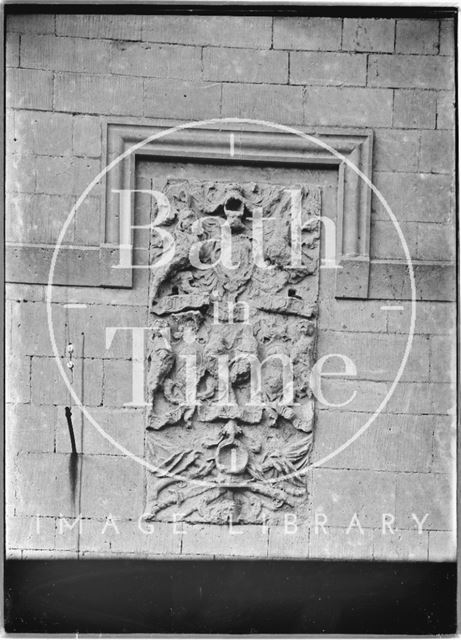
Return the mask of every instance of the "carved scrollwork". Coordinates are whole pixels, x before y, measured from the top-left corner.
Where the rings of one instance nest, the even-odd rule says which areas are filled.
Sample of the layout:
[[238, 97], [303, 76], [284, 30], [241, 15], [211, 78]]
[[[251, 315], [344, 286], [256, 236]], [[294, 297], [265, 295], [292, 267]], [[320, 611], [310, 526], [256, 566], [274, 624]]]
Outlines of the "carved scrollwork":
[[[307, 489], [306, 470], [312, 445], [314, 418], [314, 401], [310, 387], [310, 375], [316, 348], [319, 253], [320, 190], [300, 185], [289, 189], [274, 184], [169, 181], [164, 188], [171, 207], [166, 227], [174, 241], [175, 251], [170, 262], [153, 268], [150, 283], [151, 330], [147, 356], [150, 409], [148, 419], [147, 455], [158, 470], [148, 478], [148, 512], [152, 519], [169, 519], [178, 512], [191, 521], [218, 523], [227, 521], [254, 522], [277, 519], [278, 512], [305, 506]], [[163, 242], [154, 228], [151, 241], [151, 264], [155, 265], [162, 258]]]

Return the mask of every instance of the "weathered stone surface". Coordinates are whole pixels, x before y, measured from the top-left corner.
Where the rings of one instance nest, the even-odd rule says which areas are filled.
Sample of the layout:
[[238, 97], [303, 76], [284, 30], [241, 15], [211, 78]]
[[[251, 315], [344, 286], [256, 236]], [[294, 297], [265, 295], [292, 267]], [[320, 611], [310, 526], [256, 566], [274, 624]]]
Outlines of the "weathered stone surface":
[[[378, 171], [384, 171], [395, 172], [402, 171], [406, 172], [411, 171], [417, 171], [418, 167], [420, 140], [420, 132], [411, 130], [404, 130], [400, 131], [390, 130], [376, 130], [374, 140], [374, 152], [373, 157], [374, 169]], [[396, 116], [396, 112], [394, 112], [394, 126], [400, 126], [395, 120]], [[396, 108], [396, 104], [394, 100], [394, 111]]]
[[7, 405], [6, 410], [5, 440], [6, 444], [6, 455], [11, 458], [18, 453], [37, 452], [44, 452], [53, 453], [54, 449], [55, 433], [55, 429], [57, 417], [56, 407], [47, 406], [39, 407], [35, 407], [30, 404], [17, 404], [13, 405]]
[[[75, 244], [80, 245], [98, 246], [100, 241], [101, 229], [100, 213], [103, 205], [100, 197], [87, 197], [78, 209], [75, 216], [73, 229], [74, 235], [74, 240]], [[67, 209], [70, 213], [71, 208]]]
[[365, 19], [345, 18], [343, 26], [342, 49], [354, 51], [381, 52], [393, 52], [394, 46], [395, 21], [391, 19]]
[[[118, 259], [118, 250], [106, 247], [93, 246], [83, 247], [64, 244], [57, 254], [56, 268], [53, 277], [54, 285], [78, 286], [76, 287], [87, 286], [91, 287], [102, 286], [131, 288], [131, 273], [113, 268]], [[30, 274], [27, 279], [29, 282], [42, 283], [48, 281], [51, 262], [54, 251], [53, 245], [12, 245], [7, 245], [7, 279], [11, 282], [23, 282], [23, 272]], [[69, 271], [68, 264], [73, 262], [73, 269]]]
[[130, 43], [117, 41], [112, 43], [110, 69], [111, 73], [133, 76], [144, 76], [149, 77], [187, 79], [185, 80], [199, 79], [201, 75], [201, 49], [197, 47], [167, 46], [161, 46], [148, 43]]
[[[407, 383], [401, 382], [397, 386], [393, 394], [383, 409], [384, 413], [391, 413], [404, 414], [408, 413], [419, 414], [447, 415], [453, 413], [455, 398], [454, 390], [448, 383]], [[374, 411], [386, 397], [390, 387], [390, 383], [354, 380], [334, 380], [324, 379], [322, 387], [326, 399], [336, 402], [347, 402], [346, 411]]]
[[[32, 357], [32, 375], [31, 379], [32, 389], [32, 402], [37, 405], [68, 405], [70, 401], [70, 393], [59, 371], [55, 358]], [[74, 369], [73, 388], [84, 404], [90, 406], [97, 406], [101, 404], [103, 379], [102, 370], [102, 362], [98, 360], [87, 360], [83, 362], [76, 359]], [[85, 372], [84, 393], [82, 398], [82, 368]], [[66, 361], [62, 358], [62, 365], [66, 374], [68, 370]]]
[[435, 56], [405, 55], [370, 55], [369, 61], [368, 82], [369, 86], [403, 88], [448, 89], [453, 87], [454, 79], [453, 67], [449, 60]]
[[118, 524], [119, 535], [111, 535], [110, 546], [111, 553], [119, 556], [126, 555], [128, 549], [135, 557], [152, 556], [157, 556], [162, 558], [166, 558], [170, 556], [177, 557], [180, 552], [182, 539], [182, 534], [174, 534], [173, 524], [160, 522], [152, 523], [147, 523], [138, 518], [136, 521], [123, 521]]
[[455, 509], [454, 486], [450, 475], [432, 473], [426, 474], [414, 473], [416, 474], [402, 474], [397, 478], [396, 497], [396, 524], [399, 529], [408, 529], [417, 530], [417, 524], [410, 514], [415, 513], [420, 522], [427, 512], [428, 516], [424, 524], [424, 530], [451, 530], [455, 528]]
[[[164, 189], [171, 207], [169, 217], [174, 226], [176, 251], [172, 262], [152, 272], [150, 285], [151, 333], [147, 351], [149, 368], [147, 385], [149, 404], [147, 456], [159, 469], [149, 481], [148, 511], [156, 518], [171, 520], [177, 504], [173, 491], [180, 475], [190, 481], [182, 491], [181, 507], [187, 520], [212, 523], [238, 522], [255, 523], [275, 518], [280, 507], [302, 510], [307, 485], [303, 473], [308, 463], [313, 431], [313, 400], [309, 380], [314, 354], [318, 284], [320, 192], [299, 186], [300, 210], [299, 268], [293, 270], [290, 244], [292, 195], [283, 188], [275, 185], [169, 182]], [[260, 207], [266, 217], [261, 258], [265, 265], [254, 262], [254, 235], [252, 220]], [[234, 268], [216, 261], [221, 247], [220, 231], [223, 218], [229, 230]], [[255, 370], [252, 361], [264, 362], [260, 400], [253, 395]], [[287, 400], [287, 359], [295, 387]], [[152, 263], [158, 260], [160, 246], [151, 239]], [[197, 246], [202, 246], [198, 268], [192, 253]], [[192, 383], [186, 359], [192, 359], [195, 373]], [[191, 384], [198, 403], [190, 395]]]
[[309, 539], [313, 534], [308, 526], [299, 524], [293, 520], [288, 519], [287, 524], [270, 527], [269, 531], [268, 550], [267, 555], [271, 558], [294, 558], [301, 559], [309, 557]]
[[366, 86], [366, 56], [359, 54], [332, 53], [326, 52], [292, 52], [290, 56], [290, 83], [295, 84], [351, 86]]
[[[145, 419], [143, 408], [134, 409], [130, 408], [125, 409], [116, 407], [91, 407], [88, 412], [101, 428], [116, 442], [136, 456], [142, 457], [144, 450], [144, 441]], [[77, 448], [88, 454], [97, 455], [125, 456], [126, 454], [105, 438], [77, 407], [73, 411], [73, 423]], [[60, 422], [56, 431], [56, 451], [63, 453], [70, 453], [71, 449], [70, 440], [64, 420], [64, 412], [63, 408], [58, 408]]]
[[[333, 297], [327, 296], [321, 287], [320, 293], [319, 312], [319, 320], [323, 329], [353, 332], [359, 331], [376, 332], [380, 333], [385, 331], [386, 323], [386, 315], [381, 311], [382, 301], [374, 301], [340, 300]], [[326, 285], [326, 291], [331, 290], [328, 285]]]
[[[382, 513], [394, 513], [395, 503], [395, 480], [391, 474], [376, 471], [340, 470], [328, 469], [320, 467], [313, 470], [312, 503], [312, 510], [314, 514], [323, 514], [327, 517], [326, 525], [349, 528], [354, 515], [356, 513], [362, 528], [381, 526], [382, 518]], [[359, 530], [359, 526], [352, 526], [351, 530]]]
[[[37, 175], [36, 189], [38, 193], [51, 194], [63, 194], [80, 196], [86, 187], [90, 184], [100, 171], [100, 165], [99, 161], [88, 158], [79, 158], [44, 156], [41, 156], [36, 159]], [[101, 191], [101, 182], [92, 189], [93, 195]]]
[[144, 115], [151, 117], [156, 116], [173, 117], [185, 119], [194, 119], [220, 117], [221, 87], [218, 83], [206, 83], [169, 80], [171, 79], [146, 79], [144, 83]]
[[434, 421], [433, 450], [433, 455], [431, 471], [435, 473], [441, 473], [454, 475], [456, 468], [456, 451], [457, 439], [456, 420], [454, 416], [435, 416]]
[[58, 553], [68, 552], [78, 554], [85, 554], [90, 551], [96, 551], [100, 554], [110, 551], [110, 542], [117, 534], [112, 526], [108, 527], [103, 534], [105, 523], [94, 519], [86, 518], [84, 519], [76, 514], [76, 518], [57, 518], [55, 522], [55, 542]]
[[24, 69], [8, 68], [6, 74], [6, 107], [48, 110], [52, 109], [53, 76], [50, 72], [32, 69]]
[[[452, 303], [417, 301], [416, 308], [415, 334], [448, 335], [453, 335], [456, 321], [455, 317], [456, 311], [456, 305]], [[388, 321], [387, 325], [389, 333], [407, 333], [410, 325], [410, 313], [411, 309], [408, 303], [400, 312], [388, 312]]]
[[418, 226], [418, 244], [417, 257], [422, 260], [439, 260], [442, 255], [445, 260], [455, 261], [456, 244], [456, 240], [453, 234], [453, 230], [451, 225], [443, 224], [420, 223]]
[[224, 84], [222, 90], [222, 115], [226, 116], [268, 120], [279, 123], [280, 113], [284, 113], [284, 121], [290, 123], [301, 123], [303, 118], [303, 91], [301, 87], [292, 87], [277, 85]]
[[[441, 175], [402, 173], [381, 173], [375, 172], [375, 184], [382, 194], [399, 222], [404, 221], [432, 222], [437, 223], [448, 223], [452, 218], [453, 205], [452, 180], [449, 176]], [[389, 220], [389, 216], [380, 202], [373, 196], [376, 219]]]
[[[75, 356], [81, 356], [83, 348], [85, 358], [105, 358], [112, 360], [121, 358], [127, 360], [133, 356], [133, 345], [132, 332], [124, 327], [147, 327], [147, 309], [128, 305], [118, 305], [110, 304], [92, 304], [85, 310], [69, 312], [67, 320], [69, 335], [75, 336]], [[109, 336], [109, 329], [119, 327], [113, 336], [110, 346], [106, 347], [106, 336]], [[80, 336], [83, 332], [85, 337], [83, 346]]]
[[288, 54], [284, 52], [272, 51], [257, 51], [246, 49], [210, 48], [206, 47], [203, 54], [204, 79], [224, 82], [273, 83], [288, 83]]
[[94, 359], [83, 359], [75, 358], [74, 379], [74, 387], [77, 394], [84, 406], [92, 406], [96, 407], [102, 405], [103, 389], [103, 361]]
[[[387, 395], [389, 383], [369, 381], [336, 379], [324, 378], [322, 381], [322, 391], [325, 398], [329, 403], [344, 403], [344, 410], [364, 412], [370, 411], [374, 412]], [[326, 409], [328, 405], [324, 405], [319, 399], [319, 409]]]
[[231, 528], [224, 525], [216, 525], [184, 524], [178, 523], [178, 531], [184, 531], [182, 546], [182, 553], [185, 557], [192, 556], [209, 556], [209, 549], [210, 541], [213, 540], [213, 550], [215, 557], [223, 558], [264, 557], [267, 551], [267, 545], [268, 531], [259, 525], [247, 525], [243, 526], [235, 525]]
[[5, 111], [5, 151], [7, 155], [13, 153], [14, 143], [14, 122], [16, 110], [8, 108]]
[[308, 18], [304, 17], [294, 18], [280, 18], [276, 17], [274, 20], [274, 29], [273, 40], [274, 48], [279, 49], [316, 50], [325, 50], [334, 51], [340, 49], [341, 37], [341, 19], [337, 18]]
[[442, 383], [401, 383], [397, 387], [393, 396], [389, 402], [388, 407], [388, 412], [421, 414], [448, 415], [453, 414], [455, 402], [455, 395], [453, 385]]
[[132, 376], [132, 363], [128, 360], [114, 360], [108, 359], [104, 361], [104, 393], [103, 400], [104, 406], [119, 408], [125, 404], [130, 402], [132, 398], [132, 386], [131, 382]]
[[[432, 463], [433, 433], [435, 424], [442, 421], [441, 417], [427, 416], [388, 414], [381, 413], [366, 431], [345, 449], [324, 463], [326, 467], [340, 469], [358, 469], [394, 472], [430, 472]], [[329, 409], [319, 411], [316, 427], [316, 434], [311, 461], [316, 462], [331, 454], [356, 434], [372, 417], [372, 412], [348, 412], [346, 407], [342, 412]]]
[[7, 67], [15, 67], [19, 66], [19, 34], [15, 33], [7, 33], [6, 38], [5, 59], [5, 63]]
[[6, 192], [33, 193], [36, 188], [36, 159], [32, 156], [27, 156], [20, 154], [15, 154], [8, 157], [8, 162], [6, 163], [5, 180]]
[[[97, 304], [114, 304], [116, 301], [122, 304], [130, 304], [135, 307], [141, 306], [145, 308], [145, 295], [142, 299], [138, 292], [122, 290], [117, 291], [117, 295], [111, 288], [87, 288], [76, 286], [70, 286], [65, 288], [61, 287], [57, 287], [53, 293], [53, 302], [69, 303], [67, 302]], [[16, 283], [8, 282], [5, 287], [7, 294], [7, 300], [27, 301], [42, 302], [46, 300], [46, 287], [43, 285], [30, 285], [22, 283]]]
[[396, 90], [395, 92], [393, 126], [396, 127], [419, 129], [424, 128], [430, 129], [435, 127], [436, 115], [436, 105], [437, 97], [435, 92], [418, 90]]
[[449, 337], [441, 336], [432, 336], [430, 340], [431, 351], [430, 354], [430, 379], [436, 382], [454, 382], [456, 378], [456, 351], [454, 341], [454, 336]]
[[320, 530], [317, 533], [311, 530], [309, 546], [309, 556], [312, 560], [333, 557], [346, 557], [350, 559], [368, 559], [372, 556], [373, 550], [373, 529], [363, 529], [363, 532], [355, 528], [348, 532], [346, 528], [334, 527], [329, 527], [326, 534]]
[[[350, 358], [355, 363], [358, 379], [392, 381], [396, 375], [404, 354], [407, 341], [406, 336], [390, 336], [373, 333], [351, 333], [327, 331], [320, 331], [318, 346], [319, 357], [327, 354], [341, 353]], [[429, 379], [429, 339], [424, 336], [415, 336], [413, 343], [414, 347], [410, 353], [405, 369], [402, 375], [402, 381], [423, 381]], [[322, 369], [325, 373], [338, 371], [338, 361], [331, 357]], [[339, 371], [344, 368], [341, 362]]]
[[138, 115], [143, 115], [143, 80], [139, 78], [83, 74], [61, 73], [56, 73], [54, 81], [54, 103], [55, 109], [62, 111], [103, 114]]
[[55, 454], [51, 456], [47, 453], [28, 453], [19, 455], [15, 458], [14, 469], [9, 475], [15, 488], [14, 505], [18, 515], [49, 517], [55, 516], [61, 513], [67, 517], [72, 516], [78, 506], [74, 504], [75, 496], [72, 487], [72, 464], [69, 455]]
[[426, 561], [428, 557], [429, 532], [423, 530], [420, 534], [418, 531], [396, 531], [393, 533], [387, 532], [384, 535], [380, 532], [376, 532], [373, 541], [373, 557], [375, 560]]
[[440, 55], [444, 55], [453, 56], [455, 51], [455, 20], [452, 18], [448, 19], [444, 19], [440, 20], [440, 46], [439, 51]]
[[8, 519], [6, 526], [6, 544], [7, 552], [12, 549], [51, 550], [55, 549], [55, 523], [53, 518], [38, 517], [26, 517], [16, 516]]
[[271, 44], [272, 30], [272, 19], [268, 17], [214, 16], [147, 15], [142, 17], [143, 23], [142, 36], [144, 40], [155, 42], [181, 44], [204, 45], [269, 49]]
[[[70, 197], [55, 195], [49, 195], [18, 193], [13, 193], [8, 195], [6, 206], [8, 217], [5, 227], [5, 234], [7, 242], [55, 243], [64, 223], [72, 207]], [[72, 227], [70, 227], [63, 238], [64, 244], [72, 242], [74, 236]]]
[[439, 20], [426, 18], [421, 20], [413, 19], [397, 20], [396, 31], [396, 51], [399, 53], [416, 54], [437, 54], [439, 47]]
[[437, 92], [437, 129], [453, 129], [455, 125], [455, 97], [453, 92], [445, 91]]
[[30, 390], [31, 364], [31, 358], [26, 356], [20, 357], [16, 356], [15, 358], [8, 361], [5, 370], [5, 398], [7, 403], [29, 403], [31, 395]]
[[71, 155], [72, 151], [72, 116], [68, 114], [33, 111], [16, 111], [14, 119], [14, 143], [9, 150], [14, 153], [59, 156]]
[[453, 173], [455, 164], [455, 141], [454, 132], [450, 131], [423, 131], [421, 137], [421, 145], [420, 168], [421, 171], [436, 173]]
[[307, 124], [354, 126], [366, 126], [387, 127], [391, 125], [392, 119], [392, 91], [383, 89], [314, 87], [307, 89], [304, 110], [304, 119]]
[[138, 558], [153, 556], [159, 556], [164, 558], [177, 555], [180, 551], [181, 535], [173, 535], [173, 525], [164, 523], [148, 524], [143, 522], [141, 518], [131, 520], [112, 514], [106, 514], [98, 518], [88, 517], [80, 518], [78, 522], [75, 518], [56, 518], [55, 546], [59, 550], [66, 550], [84, 557], [100, 558], [104, 557], [111, 558], [116, 557]]
[[[434, 262], [420, 261], [414, 261], [413, 266], [415, 286], [415, 301], [454, 301], [456, 297], [454, 276], [455, 270], [454, 263], [438, 261]], [[386, 299], [410, 301], [413, 295], [410, 282], [408, 267], [400, 261], [391, 262], [378, 260], [370, 262], [369, 296], [374, 299]]]
[[100, 118], [88, 116], [76, 116], [73, 118], [72, 141], [72, 148], [74, 156], [93, 157], [98, 158], [101, 156], [102, 136], [102, 123]]
[[26, 35], [21, 37], [21, 63], [24, 67], [60, 71], [70, 71], [96, 73], [107, 73], [109, 69], [109, 58], [110, 48], [107, 42], [82, 38], [62, 38], [45, 35]]
[[82, 471], [81, 506], [81, 512], [84, 517], [101, 517], [106, 518], [111, 514], [114, 519], [124, 518], [137, 519], [143, 512], [144, 474], [143, 466], [127, 457], [101, 455], [99, 456], [84, 456]]
[[429, 561], [438, 562], [452, 562], [456, 560], [457, 544], [456, 532], [454, 531], [429, 531], [429, 553], [428, 557]]
[[38, 14], [23, 13], [25, 14], [7, 15], [6, 28], [8, 32], [47, 34], [53, 34], [55, 31], [55, 16], [52, 14], [36, 13]]
[[[370, 256], [374, 259], [392, 259], [405, 260], [405, 254], [402, 242], [395, 226], [390, 220], [386, 221], [382, 220], [372, 220], [371, 227], [371, 237]], [[412, 258], [417, 258], [418, 254], [417, 244], [418, 236], [418, 223], [414, 222], [408, 222], [399, 224], [400, 229], [403, 234], [409, 251]]]
[[59, 36], [71, 36], [87, 38], [94, 38], [124, 40], [139, 40], [141, 35], [141, 27], [142, 17], [139, 15], [115, 15], [95, 14], [91, 15], [77, 14], [56, 14], [56, 34]]
[[84, 557], [84, 553], [80, 556], [78, 552], [74, 552], [65, 550], [23, 550], [20, 557], [24, 560], [42, 560], [64, 559], [69, 560], [73, 559], [75, 560], [79, 558], [79, 557]]

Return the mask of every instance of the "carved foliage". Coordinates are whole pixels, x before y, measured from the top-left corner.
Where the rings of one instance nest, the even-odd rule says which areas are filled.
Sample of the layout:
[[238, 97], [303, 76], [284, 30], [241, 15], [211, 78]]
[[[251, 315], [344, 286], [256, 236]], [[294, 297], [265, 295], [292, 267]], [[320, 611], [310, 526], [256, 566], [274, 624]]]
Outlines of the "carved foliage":
[[148, 486], [148, 511], [153, 519], [171, 519], [174, 512], [193, 522], [249, 522], [274, 521], [284, 509], [304, 511], [306, 502], [306, 470], [312, 443], [314, 404], [309, 381], [316, 346], [318, 285], [320, 190], [304, 186], [286, 188], [278, 185], [169, 181], [164, 190], [170, 204], [164, 227], [174, 239], [175, 246], [169, 260], [159, 262], [165, 248], [160, 234], [154, 230], [151, 239], [151, 263], [158, 265], [151, 272], [150, 289], [151, 333], [148, 348], [148, 389], [151, 406], [148, 419], [147, 455], [158, 470], [150, 475]]

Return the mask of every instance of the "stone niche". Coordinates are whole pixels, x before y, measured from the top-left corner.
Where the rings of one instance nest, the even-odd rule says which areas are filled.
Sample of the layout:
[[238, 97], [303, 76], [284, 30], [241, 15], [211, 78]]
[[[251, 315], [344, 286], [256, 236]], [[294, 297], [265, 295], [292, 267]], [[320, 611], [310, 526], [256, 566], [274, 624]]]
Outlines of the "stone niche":
[[[306, 522], [308, 514], [308, 469], [313, 439], [315, 412], [310, 377], [316, 353], [321, 199], [321, 188], [304, 184], [289, 186], [259, 182], [201, 181], [169, 178], [163, 189], [170, 205], [162, 226], [175, 240], [173, 257], [151, 272], [149, 287], [150, 327], [147, 350], [149, 411], [147, 421], [146, 458], [155, 470], [148, 472], [146, 513], [149, 520], [171, 522], [179, 519], [191, 524], [212, 525], [282, 524], [286, 513], [296, 514], [297, 523]], [[150, 260], [154, 265], [162, 255], [163, 247], [161, 236], [154, 229], [150, 238]]]

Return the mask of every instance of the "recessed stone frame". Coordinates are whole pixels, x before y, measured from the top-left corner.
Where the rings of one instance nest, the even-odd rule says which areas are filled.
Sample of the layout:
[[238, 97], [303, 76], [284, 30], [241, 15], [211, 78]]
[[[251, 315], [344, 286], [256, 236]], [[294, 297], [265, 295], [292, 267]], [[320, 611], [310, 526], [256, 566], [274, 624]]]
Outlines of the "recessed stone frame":
[[[368, 298], [370, 226], [370, 190], [354, 171], [337, 157], [317, 144], [290, 133], [262, 127], [253, 129], [245, 125], [229, 125], [225, 123], [220, 126], [184, 129], [149, 143], [111, 171], [106, 182], [106, 213], [105, 242], [109, 247], [118, 243], [119, 198], [112, 190], [134, 188], [135, 156], [159, 160], [208, 161], [255, 165], [276, 165], [312, 168], [317, 167], [338, 168], [337, 254], [342, 268], [337, 270], [336, 297], [359, 298]], [[305, 131], [311, 135], [319, 138], [353, 162], [371, 180], [372, 144], [373, 136], [370, 130], [319, 130]], [[107, 149], [109, 161], [130, 147], [166, 127], [173, 127], [174, 123], [167, 123], [147, 125], [108, 124]], [[233, 134], [233, 156], [231, 152], [230, 135]]]
[[[132, 269], [113, 269], [119, 258], [118, 238], [119, 234], [118, 210], [119, 196], [112, 190], [134, 188], [136, 158], [149, 158], [158, 162], [175, 160], [238, 163], [338, 169], [337, 254], [341, 268], [336, 271], [335, 297], [339, 298], [398, 299], [411, 299], [410, 283], [406, 263], [400, 260], [369, 260], [371, 204], [371, 190], [354, 170], [325, 149], [294, 134], [263, 127], [224, 123], [220, 125], [183, 129], [145, 145], [118, 164], [105, 177], [105, 203], [101, 211], [100, 246], [61, 247], [58, 257], [54, 279], [55, 285], [99, 287], [133, 288], [133, 273]], [[6, 251], [6, 281], [46, 285], [54, 245], [26, 245], [10, 244]], [[302, 130], [322, 140], [350, 160], [372, 181], [372, 160], [373, 132], [368, 129], [320, 128]], [[130, 118], [115, 122], [108, 120], [106, 130], [106, 159], [107, 163], [132, 146], [159, 132], [183, 123], [167, 120], [142, 120]], [[455, 285], [453, 263], [414, 261], [417, 300], [455, 300]], [[234, 134], [234, 156], [230, 152], [230, 133]]]

